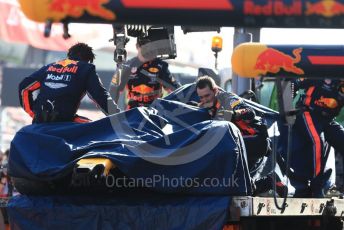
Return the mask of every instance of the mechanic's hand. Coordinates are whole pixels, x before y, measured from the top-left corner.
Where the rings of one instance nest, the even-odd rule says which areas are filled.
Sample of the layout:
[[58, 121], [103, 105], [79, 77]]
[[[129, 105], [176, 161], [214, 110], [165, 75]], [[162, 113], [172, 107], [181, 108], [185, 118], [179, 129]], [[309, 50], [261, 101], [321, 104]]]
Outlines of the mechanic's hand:
[[198, 106], [202, 108], [212, 108], [214, 104], [213, 102], [209, 102], [203, 103], [201, 101], [201, 104], [200, 102]]

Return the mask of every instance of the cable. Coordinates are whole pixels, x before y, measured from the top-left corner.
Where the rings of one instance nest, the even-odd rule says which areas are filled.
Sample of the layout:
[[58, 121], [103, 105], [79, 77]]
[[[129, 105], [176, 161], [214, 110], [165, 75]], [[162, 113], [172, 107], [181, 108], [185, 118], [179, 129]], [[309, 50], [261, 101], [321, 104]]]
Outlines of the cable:
[[[288, 134], [287, 149], [286, 166], [285, 175], [287, 179], [286, 185], [287, 189], [289, 186], [289, 160], [292, 147], [292, 130], [293, 124], [291, 123], [292, 124], [288, 124]], [[280, 210], [284, 210], [287, 206], [287, 203], [286, 203], [288, 195], [288, 189], [286, 191], [283, 197], [283, 199], [282, 206], [279, 206], [276, 195], [276, 173], [274, 173], [273, 176], [273, 185], [274, 197], [274, 201], [276, 208]], [[273, 153], [273, 166], [274, 170], [276, 166], [276, 151], [277, 153], [276, 146], [277, 146], [275, 142], [274, 144]], [[274, 128], [274, 135], [275, 133], [275, 129], [277, 128]]]
[[[284, 87], [282, 87], [282, 81], [278, 78], [276, 82], [277, 83], [279, 110], [281, 115], [285, 117], [286, 122], [288, 126], [287, 143], [287, 150], [285, 176], [287, 178], [286, 187], [287, 187], [286, 192], [283, 197], [282, 207], [278, 205], [276, 194], [276, 172], [273, 173], [273, 185], [274, 197], [274, 201], [276, 208], [280, 210], [284, 210], [287, 206], [288, 187], [289, 183], [289, 158], [291, 153], [292, 145], [292, 129], [296, 119], [296, 117], [294, 113], [292, 104], [284, 104], [290, 100], [288, 100], [291, 95], [287, 93], [292, 93], [294, 87], [290, 86], [290, 91], [288, 91], [288, 84], [284, 83]], [[273, 159], [273, 170], [275, 170], [276, 164], [277, 145], [274, 138]], [[275, 131], [276, 127], [274, 127], [274, 135]]]

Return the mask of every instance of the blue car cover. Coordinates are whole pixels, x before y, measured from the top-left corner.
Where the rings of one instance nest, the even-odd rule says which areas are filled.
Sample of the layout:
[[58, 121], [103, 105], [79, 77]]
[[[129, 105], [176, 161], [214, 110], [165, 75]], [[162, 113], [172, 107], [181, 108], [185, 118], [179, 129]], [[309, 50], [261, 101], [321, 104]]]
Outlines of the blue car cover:
[[206, 111], [180, 102], [161, 99], [156, 101], [151, 108], [137, 108], [87, 124], [65, 123], [34, 124], [23, 128], [18, 132], [12, 142], [9, 163], [9, 171], [11, 176], [22, 178], [32, 181], [49, 181], [58, 179], [70, 174], [76, 162], [80, 159], [90, 157], [105, 157], [111, 159], [125, 176], [134, 180], [142, 181], [149, 190], [137, 191], [129, 191], [122, 194], [95, 195], [33, 196], [20, 195], [12, 198], [9, 203], [8, 210], [11, 228], [16, 230], [71, 229], [222, 229], [227, 220], [228, 210], [232, 195], [248, 195], [252, 194], [251, 183], [247, 167], [245, 152], [240, 132], [233, 124], [223, 121], [210, 121]]
[[[11, 144], [9, 164], [9, 172], [11, 176], [37, 181], [48, 181], [61, 178], [71, 172], [76, 162], [82, 158], [102, 156], [111, 159], [119, 169], [123, 173], [128, 177], [147, 182], [144, 186], [156, 191], [171, 193], [245, 195], [251, 194], [251, 184], [247, 169], [245, 152], [240, 132], [232, 123], [224, 121], [210, 121], [206, 111], [180, 102], [161, 99], [155, 102], [152, 108], [137, 108], [127, 111], [87, 124], [63, 123], [34, 124], [25, 127], [18, 131]], [[213, 185], [207, 185], [212, 180]]]

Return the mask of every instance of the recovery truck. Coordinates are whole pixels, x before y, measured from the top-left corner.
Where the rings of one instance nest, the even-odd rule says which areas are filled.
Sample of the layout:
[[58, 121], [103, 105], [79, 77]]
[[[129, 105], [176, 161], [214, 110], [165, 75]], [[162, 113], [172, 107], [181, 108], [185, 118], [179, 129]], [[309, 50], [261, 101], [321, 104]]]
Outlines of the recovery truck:
[[[46, 35], [48, 36], [53, 22], [63, 22], [65, 30], [65, 37], [68, 38], [68, 23], [78, 22], [91, 23], [106, 23], [113, 24], [114, 33], [115, 53], [115, 61], [119, 64], [123, 63], [126, 58], [125, 46], [126, 36], [132, 27], [123, 25], [128, 24], [153, 25], [162, 25], [163, 30], [167, 36], [166, 41], [171, 41], [173, 25], [191, 25], [196, 26], [196, 31], [203, 27], [197, 26], [208, 26], [212, 28], [222, 26], [235, 26], [234, 45], [236, 46], [244, 42], [250, 42], [253, 34], [253, 39], [259, 38], [259, 27], [282, 27], [292, 28], [299, 27], [320, 28], [324, 27], [341, 28], [344, 17], [344, 5], [343, 1], [327, 0], [320, 1], [294, 0], [278, 0], [274, 1], [256, 0], [239, 1], [233, 0], [199, 1], [195, 0], [183, 1], [160, 1], [148, 0], [144, 1], [126, 0], [118, 0], [68, 1], [62, 0], [42, 1], [34, 1], [20, 0], [23, 11], [29, 18], [39, 22], [46, 22]], [[224, 225], [222, 229], [278, 229], [288, 229], [293, 226], [302, 227], [309, 229], [343, 229], [344, 202], [342, 198], [321, 199], [311, 198], [282, 198], [239, 196], [233, 196], [229, 208], [228, 223]], [[264, 75], [278, 79], [281, 89], [286, 89], [289, 85], [279, 76], [293, 76], [302, 77], [308, 74], [315, 74], [320, 78], [324, 75], [337, 78], [338, 68], [343, 69], [343, 63], [332, 64], [337, 68], [333, 72], [328, 68], [314, 70], [308, 65], [300, 66], [289, 51], [277, 46], [273, 48], [276, 53], [286, 52], [277, 58], [281, 63], [270, 64], [275, 68], [255, 72], [248, 69], [253, 59], [247, 58], [257, 47], [251, 44], [245, 44], [234, 51], [232, 61], [234, 71], [232, 88], [235, 93], [240, 94], [251, 88], [253, 82], [249, 79]], [[102, 173], [106, 173], [114, 166], [104, 159], [96, 162], [79, 162], [78, 172], [84, 172], [84, 168], [90, 167], [90, 170], [99, 165], [103, 166]], [[155, 28], [150, 26], [139, 26], [133, 32], [146, 33], [147, 28]], [[283, 114], [288, 114], [291, 106], [284, 104], [280, 106]], [[282, 90], [280, 94], [283, 102], [288, 96], [288, 90]], [[166, 51], [173, 56], [175, 51], [174, 45], [169, 45]], [[282, 208], [276, 207], [276, 201], [283, 204]], [[16, 223], [11, 223], [11, 228], [16, 229]], [[257, 44], [260, 48], [265, 45]], [[308, 48], [302, 45], [303, 50]], [[270, 49], [266, 45], [264, 49]], [[322, 47], [327, 49], [332, 47]]]

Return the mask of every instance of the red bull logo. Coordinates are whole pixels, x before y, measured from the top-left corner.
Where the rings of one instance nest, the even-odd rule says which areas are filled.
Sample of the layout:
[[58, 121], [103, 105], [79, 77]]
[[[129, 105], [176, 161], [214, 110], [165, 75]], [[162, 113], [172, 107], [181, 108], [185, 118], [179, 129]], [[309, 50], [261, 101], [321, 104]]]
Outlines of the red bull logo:
[[152, 73], [156, 73], [159, 72], [159, 69], [154, 67], [151, 67], [147, 70]]
[[110, 2], [110, 0], [52, 0], [49, 6], [49, 10], [51, 10], [53, 14], [54, 13], [63, 13], [65, 17], [66, 16], [70, 16], [75, 18], [79, 18], [80, 17], [86, 12], [93, 16], [96, 16], [105, 19], [110, 20], [114, 20], [116, 19], [116, 15], [111, 11], [105, 8], [103, 5]]
[[154, 88], [148, 86], [143, 84], [133, 87], [131, 91], [137, 93], [142, 94], [146, 94], [150, 93], [154, 91]]
[[55, 64], [60, 65], [64, 67], [65, 67], [71, 64], [76, 65], [77, 63], [78, 62], [73, 60], [67, 59], [63, 60], [62, 60], [55, 63]]
[[334, 109], [338, 107], [338, 103], [336, 99], [332, 98], [326, 98], [322, 96], [319, 98], [321, 99], [315, 100], [314, 104], [320, 107], [332, 109]]
[[318, 15], [326, 17], [331, 17], [340, 15], [344, 14], [344, 4], [336, 1], [337, 0], [324, 0], [314, 3], [307, 2], [306, 5], [306, 10], [305, 14], [308, 15]]
[[300, 53], [302, 52], [302, 48], [298, 48], [293, 50], [293, 54], [295, 57], [290, 56], [278, 50], [272, 48], [268, 48], [265, 50], [258, 56], [254, 69], [258, 71], [259, 73], [260, 74], [265, 75], [268, 73], [277, 73], [282, 69], [287, 72], [293, 73], [299, 75], [305, 74], [304, 73], [304, 71], [300, 68], [299, 68], [295, 65], [301, 61], [301, 57]]

